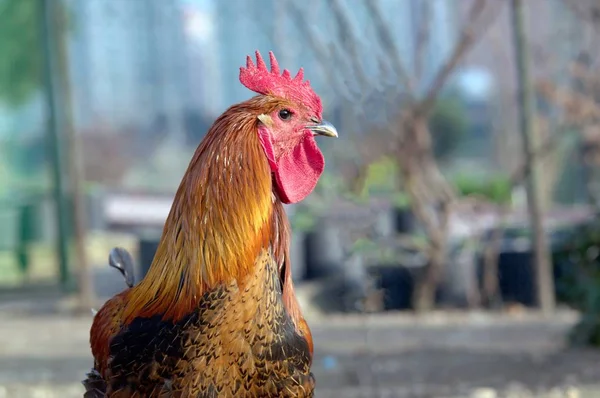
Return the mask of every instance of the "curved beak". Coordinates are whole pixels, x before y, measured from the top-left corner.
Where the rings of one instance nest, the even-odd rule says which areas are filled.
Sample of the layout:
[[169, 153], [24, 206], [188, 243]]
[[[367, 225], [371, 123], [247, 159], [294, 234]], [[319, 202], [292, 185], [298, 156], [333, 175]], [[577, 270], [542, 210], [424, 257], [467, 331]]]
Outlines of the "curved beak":
[[321, 136], [337, 138], [338, 137], [338, 133], [335, 127], [330, 123], [324, 120], [320, 121], [315, 120], [316, 124], [307, 126], [307, 127], [315, 136], [319, 135]]

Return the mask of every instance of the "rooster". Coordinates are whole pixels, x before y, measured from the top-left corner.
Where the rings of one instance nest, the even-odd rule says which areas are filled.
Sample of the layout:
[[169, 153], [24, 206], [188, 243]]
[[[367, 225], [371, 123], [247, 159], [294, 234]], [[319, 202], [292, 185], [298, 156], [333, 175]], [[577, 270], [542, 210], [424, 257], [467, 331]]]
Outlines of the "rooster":
[[313, 344], [310, 330], [302, 314], [294, 292], [289, 255], [290, 227], [283, 205], [300, 201], [311, 193], [324, 169], [324, 158], [315, 141], [316, 136], [337, 137], [337, 130], [322, 118], [322, 101], [304, 78], [302, 68], [293, 79], [288, 70], [281, 72], [276, 59], [270, 51], [270, 71], [257, 50], [255, 64], [249, 56], [245, 67], [240, 68], [239, 82], [259, 95], [235, 105], [218, 117], [195, 152], [177, 191], [150, 269], [143, 280], [107, 301], [94, 317], [89, 337], [95, 365], [83, 383], [87, 389], [84, 397], [313, 397], [315, 381], [311, 371]]

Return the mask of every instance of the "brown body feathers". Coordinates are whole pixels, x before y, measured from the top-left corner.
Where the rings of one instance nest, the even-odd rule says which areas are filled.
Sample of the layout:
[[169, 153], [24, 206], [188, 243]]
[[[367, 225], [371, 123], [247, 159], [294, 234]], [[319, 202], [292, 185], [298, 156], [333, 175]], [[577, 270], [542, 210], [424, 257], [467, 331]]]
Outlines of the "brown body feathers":
[[178, 189], [150, 270], [141, 282], [109, 300], [95, 317], [91, 331], [91, 347], [96, 362], [85, 383], [88, 397], [307, 397], [313, 394], [314, 380], [310, 371], [313, 346], [309, 329], [301, 314], [293, 289], [289, 263], [289, 225], [281, 202], [274, 193], [272, 173], [257, 133], [260, 115], [269, 114], [286, 103], [285, 99], [269, 96], [259, 96], [231, 108], [218, 118], [197, 150]]

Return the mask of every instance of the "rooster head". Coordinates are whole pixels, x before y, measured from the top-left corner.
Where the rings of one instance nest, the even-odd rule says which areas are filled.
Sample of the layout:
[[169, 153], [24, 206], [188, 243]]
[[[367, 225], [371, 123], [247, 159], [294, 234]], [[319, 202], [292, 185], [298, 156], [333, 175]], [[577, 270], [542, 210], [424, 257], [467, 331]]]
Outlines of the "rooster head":
[[240, 68], [240, 82], [249, 89], [263, 96], [269, 104], [267, 112], [257, 116], [257, 134], [274, 177], [276, 193], [283, 203], [297, 203], [311, 193], [324, 169], [324, 158], [315, 141], [315, 136], [338, 137], [337, 131], [334, 126], [322, 119], [322, 106], [320, 98], [312, 89], [308, 80], [304, 81], [302, 68], [293, 79], [287, 69], [280, 74], [279, 66], [273, 53], [269, 52], [271, 67], [269, 72], [259, 52], [256, 51], [256, 66], [251, 57], [247, 56], [247, 66]]

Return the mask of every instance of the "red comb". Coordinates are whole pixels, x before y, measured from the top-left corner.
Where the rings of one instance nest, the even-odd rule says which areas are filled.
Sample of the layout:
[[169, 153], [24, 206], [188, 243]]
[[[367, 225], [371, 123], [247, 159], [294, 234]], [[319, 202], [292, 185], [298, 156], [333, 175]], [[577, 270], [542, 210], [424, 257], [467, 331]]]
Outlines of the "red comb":
[[322, 111], [322, 107], [320, 98], [312, 89], [308, 80], [303, 80], [304, 75], [303, 68], [300, 68], [296, 76], [292, 79], [289, 71], [286, 68], [281, 75], [278, 63], [272, 51], [269, 52], [271, 70], [269, 71], [259, 51], [255, 51], [257, 64], [255, 65], [251, 57], [247, 55], [246, 67], [241, 67], [240, 72], [239, 79], [242, 84], [249, 89], [257, 93], [265, 95], [268, 94], [279, 96], [287, 99], [301, 102], [311, 108], [317, 115], [320, 119]]

